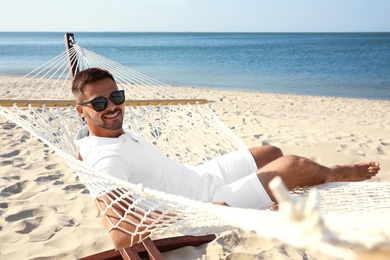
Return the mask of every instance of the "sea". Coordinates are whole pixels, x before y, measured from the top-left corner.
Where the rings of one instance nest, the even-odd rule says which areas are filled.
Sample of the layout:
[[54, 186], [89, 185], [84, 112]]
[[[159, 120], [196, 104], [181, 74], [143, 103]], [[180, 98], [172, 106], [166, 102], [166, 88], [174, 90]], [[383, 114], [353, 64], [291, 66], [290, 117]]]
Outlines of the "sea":
[[[372, 99], [377, 100], [390, 100], [390, 33], [140, 33], [118, 32], [75, 32], [75, 38], [80, 46], [120, 63], [148, 76], [170, 85], [261, 92], [298, 94], [306, 95]], [[64, 32], [0, 32], [0, 75], [23, 75], [56, 56], [65, 51]]]

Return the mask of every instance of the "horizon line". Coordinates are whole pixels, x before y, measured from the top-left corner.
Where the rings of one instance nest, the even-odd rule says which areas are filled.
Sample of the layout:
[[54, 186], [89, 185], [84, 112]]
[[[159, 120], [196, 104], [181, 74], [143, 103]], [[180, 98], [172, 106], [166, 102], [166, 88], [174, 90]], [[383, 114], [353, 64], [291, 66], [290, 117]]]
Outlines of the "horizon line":
[[218, 33], [233, 33], [237, 34], [241, 33], [245, 34], [246, 33], [260, 33], [258, 34], [265, 33], [282, 33], [286, 34], [289, 33], [302, 33], [300, 34], [309, 33], [319, 33], [317, 34], [324, 33], [390, 33], [390, 31], [284, 31], [286, 32], [280, 31], [281, 32], [275, 31], [274, 32], [268, 31], [74, 31], [70, 30], [66, 31], [26, 31], [22, 30], [18, 31], [18, 30], [13, 31], [0, 31], [0, 33], [68, 33], [72, 32], [77, 33], [163, 33]]

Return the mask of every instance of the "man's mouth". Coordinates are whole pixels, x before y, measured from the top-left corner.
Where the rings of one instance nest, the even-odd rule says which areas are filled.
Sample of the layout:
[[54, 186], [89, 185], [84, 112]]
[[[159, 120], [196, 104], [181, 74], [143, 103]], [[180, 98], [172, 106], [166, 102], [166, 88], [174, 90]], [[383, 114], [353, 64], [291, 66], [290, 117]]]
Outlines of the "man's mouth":
[[104, 115], [104, 118], [108, 119], [112, 119], [115, 118], [120, 114], [119, 111], [116, 111], [116, 112], [109, 114]]

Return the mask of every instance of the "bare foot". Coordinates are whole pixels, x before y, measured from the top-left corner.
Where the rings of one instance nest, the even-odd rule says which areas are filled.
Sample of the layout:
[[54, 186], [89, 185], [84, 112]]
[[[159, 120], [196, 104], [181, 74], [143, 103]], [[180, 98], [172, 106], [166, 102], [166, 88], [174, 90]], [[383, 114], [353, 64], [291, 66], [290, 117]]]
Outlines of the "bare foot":
[[329, 178], [327, 182], [356, 182], [361, 181], [368, 180], [375, 176], [379, 172], [380, 168], [379, 162], [375, 162], [371, 161], [373, 162], [368, 162], [356, 164], [346, 165], [338, 165], [331, 167], [332, 173]]

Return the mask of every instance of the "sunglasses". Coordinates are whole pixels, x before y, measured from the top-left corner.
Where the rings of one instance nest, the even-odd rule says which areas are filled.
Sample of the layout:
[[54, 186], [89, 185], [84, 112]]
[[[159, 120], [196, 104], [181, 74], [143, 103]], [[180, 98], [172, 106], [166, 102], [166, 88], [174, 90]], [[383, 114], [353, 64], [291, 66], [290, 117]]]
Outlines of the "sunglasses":
[[92, 100], [84, 102], [79, 103], [79, 105], [83, 106], [88, 104], [92, 104], [93, 109], [97, 112], [100, 112], [106, 109], [108, 104], [108, 100], [109, 99], [110, 101], [116, 105], [120, 105], [124, 103], [125, 99], [125, 97], [124, 90], [118, 90], [113, 92], [112, 92], [107, 99], [106, 97], [102, 96], [97, 97]]

